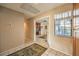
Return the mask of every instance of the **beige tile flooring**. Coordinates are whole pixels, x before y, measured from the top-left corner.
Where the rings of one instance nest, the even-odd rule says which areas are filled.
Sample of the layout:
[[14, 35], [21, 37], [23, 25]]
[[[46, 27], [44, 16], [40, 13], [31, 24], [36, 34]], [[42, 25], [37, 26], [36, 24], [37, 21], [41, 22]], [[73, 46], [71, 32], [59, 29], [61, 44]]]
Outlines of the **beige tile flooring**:
[[69, 56], [65, 54], [55, 50], [50, 48], [48, 48], [47, 51], [46, 51], [41, 55], [44, 56]]
[[36, 43], [47, 48], [49, 47], [47, 40], [42, 38], [37, 38]]

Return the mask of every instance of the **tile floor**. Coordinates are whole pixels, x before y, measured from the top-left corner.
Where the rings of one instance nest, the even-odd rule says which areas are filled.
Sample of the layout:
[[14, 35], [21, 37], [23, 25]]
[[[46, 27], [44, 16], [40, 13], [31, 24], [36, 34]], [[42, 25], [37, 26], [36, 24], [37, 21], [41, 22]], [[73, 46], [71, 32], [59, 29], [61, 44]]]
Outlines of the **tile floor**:
[[[33, 43], [32, 45], [28, 46], [29, 47], [22, 49], [24, 50], [21, 50], [9, 55], [10, 56], [69, 56], [61, 52], [55, 50], [51, 48], [48, 48], [39, 44], [40, 43], [36, 44], [38, 43]], [[45, 48], [44, 49], [44, 47], [45, 47]], [[28, 53], [25, 53], [26, 52]]]
[[42, 55], [43, 56], [69, 56], [61, 52], [55, 50], [51, 48], [50, 49], [48, 44], [46, 40], [47, 39], [39, 38], [37, 36], [37, 40], [38, 41], [34, 42], [44, 47], [48, 48]]
[[49, 48], [41, 55], [44, 56], [69, 56], [65, 54], [55, 50], [50, 48]]
[[36, 43], [47, 48], [49, 47], [47, 40], [48, 39], [38, 38], [37, 36], [37, 41], [34, 43]]

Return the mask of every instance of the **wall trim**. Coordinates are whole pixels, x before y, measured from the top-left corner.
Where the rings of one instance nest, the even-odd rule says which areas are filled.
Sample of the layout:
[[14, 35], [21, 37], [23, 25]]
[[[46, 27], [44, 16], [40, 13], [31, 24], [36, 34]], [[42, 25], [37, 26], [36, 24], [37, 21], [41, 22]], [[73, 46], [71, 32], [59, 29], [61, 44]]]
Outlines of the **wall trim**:
[[17, 51], [26, 47], [34, 43], [35, 42], [30, 42], [32, 43], [24, 44], [23, 44], [14, 48], [8, 50], [0, 53], [0, 56], [6, 56]]

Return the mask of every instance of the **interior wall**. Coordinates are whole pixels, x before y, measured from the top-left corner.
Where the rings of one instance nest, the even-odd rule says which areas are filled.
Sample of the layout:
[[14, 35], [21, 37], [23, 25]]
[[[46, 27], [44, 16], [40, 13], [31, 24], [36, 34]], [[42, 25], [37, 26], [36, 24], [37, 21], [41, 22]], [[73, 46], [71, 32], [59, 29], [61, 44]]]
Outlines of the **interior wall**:
[[33, 30], [32, 25], [33, 25], [33, 21], [28, 19], [25, 19], [24, 25], [25, 31], [25, 43], [28, 43], [33, 42], [33, 33], [32, 35]]
[[31, 18], [34, 20], [47, 16], [51, 16], [49, 18], [49, 40], [48, 41], [50, 48], [57, 50], [64, 53], [68, 55], [73, 55], [73, 38], [69, 37], [62, 36], [58, 36], [54, 35], [54, 14], [55, 14], [59, 12], [63, 12], [69, 10], [70, 10], [74, 7], [73, 6], [72, 4], [63, 4], [65, 5], [59, 6], [51, 10], [46, 13], [42, 13], [42, 14], [35, 16], [37, 17]]
[[[8, 50], [14, 48], [23, 44], [25, 44], [25, 32], [24, 34], [25, 31], [24, 26], [24, 22], [25, 18], [24, 20], [24, 14], [22, 14], [18, 12], [5, 8], [0, 6], [0, 52], [3, 52]], [[28, 24], [27, 26], [29, 26]], [[27, 21], [26, 20], [26, 22], [27, 22]], [[28, 33], [27, 32], [27, 34], [28, 34]]]
[[[68, 55], [73, 55], [73, 38], [72, 37], [58, 36], [54, 35], [54, 25], [55, 27], [54, 22], [56, 21], [53, 21], [54, 19], [54, 17], [52, 17], [53, 20], [51, 20], [51, 25], [53, 26], [49, 28], [51, 28], [50, 32], [51, 31], [50, 33], [51, 37], [50, 35], [51, 39], [51, 46], [52, 48], [64, 53]], [[55, 11], [51, 14], [54, 16], [54, 14], [61, 12], [68, 11], [73, 9], [73, 5], [71, 4], [67, 4], [63, 5], [52, 10]]]

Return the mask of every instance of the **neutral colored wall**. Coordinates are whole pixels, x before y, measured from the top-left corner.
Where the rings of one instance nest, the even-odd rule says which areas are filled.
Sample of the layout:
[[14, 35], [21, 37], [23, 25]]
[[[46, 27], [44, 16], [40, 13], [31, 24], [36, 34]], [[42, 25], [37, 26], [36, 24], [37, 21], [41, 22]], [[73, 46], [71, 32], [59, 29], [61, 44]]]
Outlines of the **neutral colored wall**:
[[57, 7], [56, 8], [51, 10], [46, 13], [43, 13], [31, 19], [35, 20], [41, 18], [41, 17], [50, 16], [49, 21], [49, 36], [50, 36], [48, 41], [51, 48], [57, 50], [66, 54], [71, 55], [73, 54], [73, 39], [69, 37], [59, 36], [54, 35], [54, 14], [60, 12], [67, 11], [69, 8], [69, 10], [73, 8], [71, 7], [74, 5], [70, 4], [67, 4]]
[[33, 24], [33, 20], [26, 19], [24, 23], [25, 25], [24, 24], [25, 32], [25, 43], [28, 43], [33, 42], [33, 33], [32, 35], [33, 30], [32, 26]]
[[[3, 7], [0, 7], [0, 52], [3, 52], [8, 50], [14, 48], [23, 44], [25, 44], [25, 34], [24, 31], [25, 33], [24, 24], [24, 19], [25, 19], [23, 14], [17, 12]], [[27, 26], [29, 26], [28, 24]], [[27, 34], [28, 34], [28, 33], [27, 32]], [[27, 37], [26, 36], [26, 38], [27, 38]]]
[[[72, 40], [73, 39], [68, 37], [62, 36], [58, 36], [54, 35], [54, 22], [55, 21], [51, 20], [50, 25], [50, 40], [51, 44], [50, 42], [50, 47], [54, 49], [64, 53], [68, 55], [72, 55], [73, 53], [73, 47], [72, 42], [73, 44]], [[52, 17], [52, 19], [53, 19], [53, 18]]]

